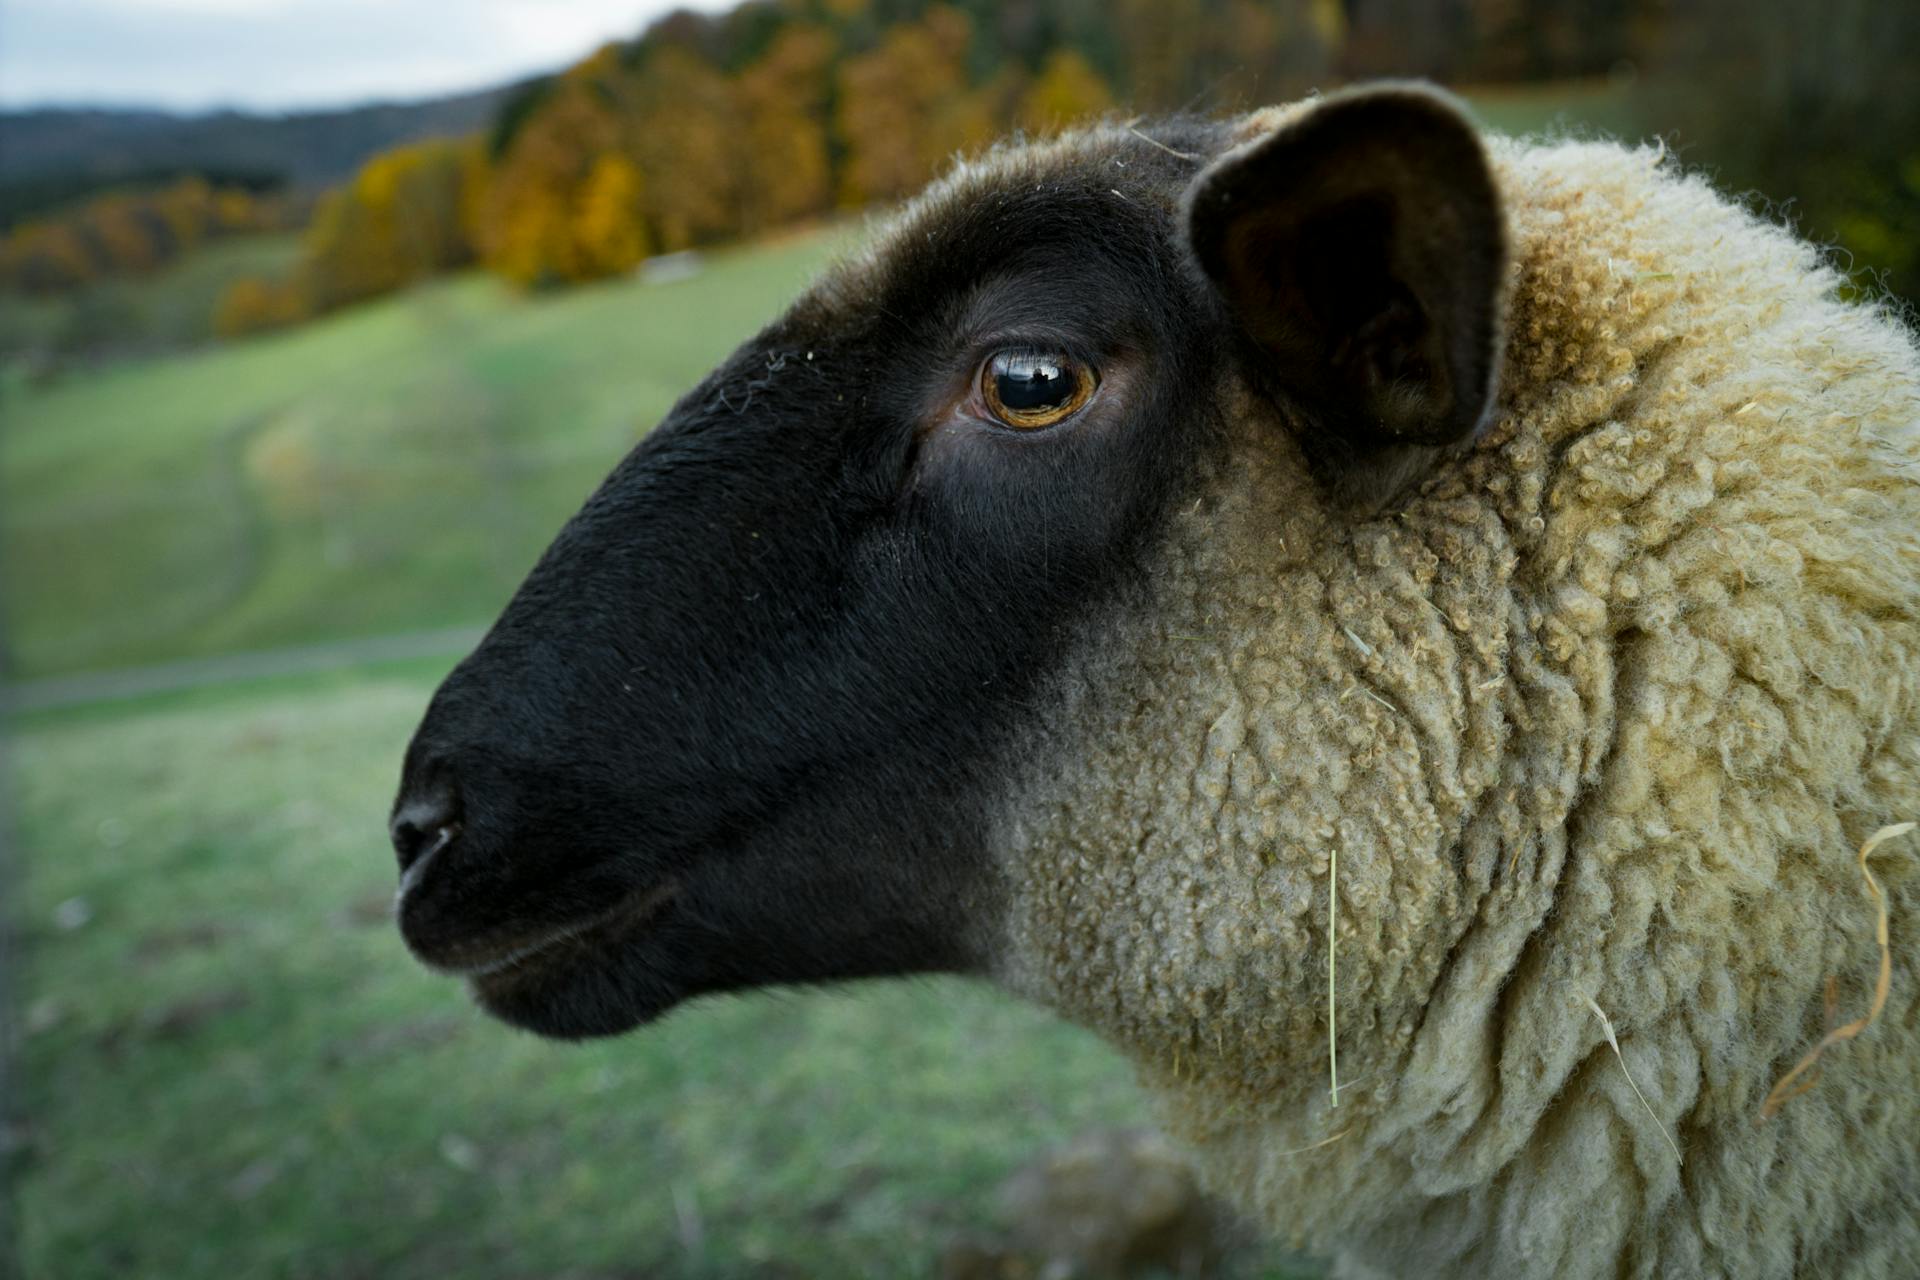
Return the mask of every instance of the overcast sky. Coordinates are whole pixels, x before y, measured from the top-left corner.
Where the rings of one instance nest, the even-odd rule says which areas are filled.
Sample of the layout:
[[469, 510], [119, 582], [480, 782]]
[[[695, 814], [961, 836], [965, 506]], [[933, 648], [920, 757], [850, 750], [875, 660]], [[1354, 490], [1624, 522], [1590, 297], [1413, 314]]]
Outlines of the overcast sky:
[[412, 98], [487, 86], [571, 61], [609, 38], [636, 35], [649, 19], [673, 8], [720, 9], [727, 0], [287, 0], [0, 0], [0, 105], [101, 103], [199, 109], [221, 106], [272, 109], [346, 105], [378, 98]]

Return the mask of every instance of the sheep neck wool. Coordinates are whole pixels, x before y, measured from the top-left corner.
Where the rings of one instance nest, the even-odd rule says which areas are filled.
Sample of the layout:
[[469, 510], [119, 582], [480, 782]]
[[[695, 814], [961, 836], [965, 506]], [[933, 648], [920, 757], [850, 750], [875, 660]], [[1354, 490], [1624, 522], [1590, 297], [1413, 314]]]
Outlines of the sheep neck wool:
[[[1392, 513], [1360, 520], [1324, 503], [1286, 429], [1251, 393], [1228, 387], [1230, 448], [1151, 557], [1149, 581], [1102, 620], [1037, 717], [999, 842], [1012, 891], [1003, 980], [1127, 1048], [1216, 1189], [1354, 1274], [1492, 1275], [1895, 1274], [1920, 1254], [1919, 859], [1908, 841], [1876, 857], [1891, 919], [1892, 996], [1876, 1026], [1828, 1056], [1817, 1085], [1762, 1125], [1755, 1116], [1772, 1083], [1829, 1028], [1828, 980], [1844, 1021], [1870, 1002], [1878, 953], [1855, 850], [1880, 825], [1920, 815], [1920, 360], [1897, 320], [1838, 298], [1840, 280], [1811, 247], [1727, 203], [1651, 148], [1489, 143], [1511, 233], [1509, 343], [1490, 430]], [[1329, 1084], [1329, 946], [1341, 1091]]]

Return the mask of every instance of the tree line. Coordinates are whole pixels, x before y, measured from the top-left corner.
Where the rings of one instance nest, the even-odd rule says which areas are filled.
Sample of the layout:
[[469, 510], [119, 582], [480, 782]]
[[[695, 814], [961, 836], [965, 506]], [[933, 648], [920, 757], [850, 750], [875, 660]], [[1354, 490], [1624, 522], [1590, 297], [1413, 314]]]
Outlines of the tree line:
[[217, 334], [230, 337], [281, 327], [399, 289], [474, 262], [476, 211], [485, 191], [488, 168], [482, 142], [478, 139], [434, 140], [404, 145], [374, 156], [349, 182], [321, 197], [305, 232], [299, 261], [288, 279], [243, 278], [229, 287], [218, 303], [213, 325]]
[[295, 203], [284, 195], [239, 185], [217, 186], [194, 175], [151, 188], [105, 192], [60, 212], [19, 222], [0, 239], [0, 288], [40, 296], [72, 291], [103, 278], [144, 275], [175, 260], [211, 239], [287, 227], [297, 215]]
[[[1306, 83], [1336, 48], [1342, 21], [1338, 0], [1279, 5], [1245, 1], [1044, 0], [1006, 5], [890, 0], [757, 0], [716, 16], [674, 13], [631, 43], [610, 45], [509, 100], [484, 144], [428, 144], [382, 156], [321, 207], [300, 272], [285, 282], [242, 281], [223, 307], [221, 329], [229, 334], [285, 322], [410, 282], [443, 267], [471, 260], [522, 286], [536, 288], [619, 275], [651, 256], [749, 236], [843, 209], [900, 198], [924, 184], [950, 158], [1011, 129], [1047, 132], [1111, 108], [1120, 99], [1159, 101], [1182, 95], [1207, 76], [1225, 77]], [[432, 169], [436, 190], [399, 217], [386, 212], [399, 193], [373, 175], [394, 166]], [[404, 230], [427, 210], [443, 220], [430, 232]], [[341, 243], [348, 235], [371, 239], [376, 248]]]
[[[1642, 131], [1677, 138], [1686, 162], [1716, 170], [1724, 184], [1808, 199], [1805, 229], [1865, 252], [1897, 292], [1920, 294], [1920, 91], [1901, 69], [1920, 38], [1920, 6], [1887, 6], [1877, 0], [1788, 0], [1751, 10], [1729, 0], [837, 0], [751, 0], [719, 15], [675, 14], [505, 98], [485, 136], [407, 144], [379, 154], [314, 208], [298, 268], [285, 279], [240, 281], [221, 302], [217, 328], [231, 335], [284, 325], [475, 263], [527, 289], [623, 274], [650, 256], [734, 239], [914, 192], [950, 158], [1015, 129], [1040, 134], [1104, 111], [1229, 110], [1286, 99], [1360, 75], [1426, 74], [1456, 83], [1539, 82], [1635, 72]], [[41, 229], [35, 279], [55, 281], [79, 238], [104, 244], [98, 224], [127, 222], [125, 214], [74, 215], [92, 231]]]

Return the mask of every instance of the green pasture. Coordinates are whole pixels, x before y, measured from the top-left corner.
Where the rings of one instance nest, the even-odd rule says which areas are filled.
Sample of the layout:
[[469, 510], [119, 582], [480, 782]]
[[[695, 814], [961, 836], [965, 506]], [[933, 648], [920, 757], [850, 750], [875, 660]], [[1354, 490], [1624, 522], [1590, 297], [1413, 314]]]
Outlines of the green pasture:
[[665, 284], [629, 280], [527, 299], [479, 273], [448, 279], [284, 333], [180, 357], [124, 364], [35, 389], [16, 376], [0, 392], [0, 569], [7, 585], [16, 678], [483, 620], [494, 614], [553, 533], [624, 451], [730, 348], [776, 314], [830, 256], [835, 237], [817, 233], [714, 256], [698, 277]]
[[[30, 1277], [457, 1277], [932, 1276], [953, 1240], [995, 1224], [997, 1183], [1044, 1147], [1093, 1127], [1150, 1121], [1127, 1065], [1091, 1037], [968, 981], [905, 981], [697, 1002], [637, 1036], [576, 1047], [544, 1042], [483, 1019], [457, 985], [411, 963], [386, 915], [394, 874], [381, 829], [400, 751], [439, 670], [419, 664], [34, 717], [19, 726], [12, 747], [18, 831], [30, 856], [16, 918], [23, 934], [17, 1205]], [[1237, 1258], [1232, 1275], [1284, 1275], [1276, 1255]]]
[[151, 354], [203, 344], [213, 337], [213, 314], [226, 287], [244, 276], [276, 277], [290, 269], [299, 251], [299, 237], [294, 234], [248, 235], [215, 243], [142, 278], [101, 280], [69, 295], [44, 300], [0, 293], [0, 360], [23, 361], [42, 375], [61, 370], [68, 362]]

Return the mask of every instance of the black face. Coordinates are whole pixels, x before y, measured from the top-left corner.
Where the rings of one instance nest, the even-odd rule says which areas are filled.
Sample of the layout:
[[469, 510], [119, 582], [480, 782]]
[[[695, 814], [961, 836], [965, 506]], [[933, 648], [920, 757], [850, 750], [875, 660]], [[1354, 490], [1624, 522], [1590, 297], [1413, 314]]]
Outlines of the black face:
[[838, 272], [690, 393], [563, 530], [483, 643], [444, 683], [409, 749], [392, 831], [402, 864], [401, 929], [423, 961], [466, 976], [489, 1010], [536, 1031], [572, 1036], [622, 1031], [699, 992], [982, 965], [995, 943], [1006, 891], [986, 848], [1016, 727], [1073, 638], [1140, 568], [1153, 534], [1227, 439], [1216, 389], [1232, 381], [1272, 397], [1332, 495], [1379, 502], [1428, 460], [1472, 438], [1492, 395], [1506, 250], [1496, 191], [1473, 129], [1447, 98], [1403, 87], [1336, 94], [1195, 174], [1228, 141], [1222, 125], [1111, 129], [1075, 148], [1019, 153], [922, 203], [869, 265]]
[[983, 843], [1012, 725], [1076, 626], [1134, 572], [1141, 548], [1206, 456], [1217, 420], [1210, 396], [1226, 329], [1175, 228], [1178, 195], [1214, 141], [1210, 127], [1112, 143], [1113, 151], [1030, 181], [1013, 180], [924, 210], [877, 266], [834, 277], [722, 365], [625, 459], [555, 541], [483, 643], [440, 688], [408, 752], [394, 827], [403, 869], [402, 932], [423, 961], [466, 976], [491, 1012], [542, 1033], [570, 1036], [620, 1032], [699, 992], [978, 965], [1000, 914], [1002, 889]]

